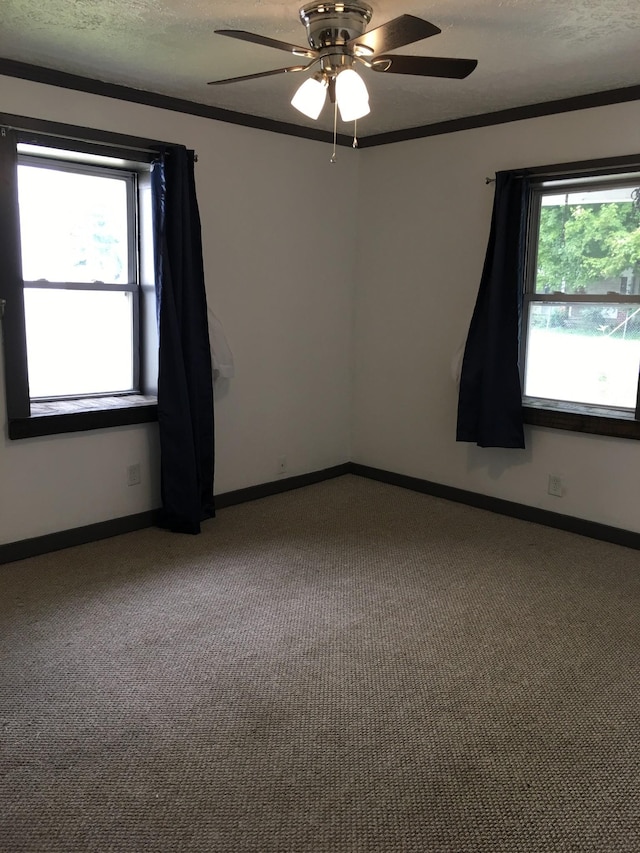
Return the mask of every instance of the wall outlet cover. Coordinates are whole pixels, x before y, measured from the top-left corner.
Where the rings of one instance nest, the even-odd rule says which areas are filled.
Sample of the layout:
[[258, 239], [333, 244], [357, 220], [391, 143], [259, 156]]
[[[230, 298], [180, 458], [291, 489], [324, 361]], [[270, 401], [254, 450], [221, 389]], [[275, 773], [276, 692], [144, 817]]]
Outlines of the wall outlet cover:
[[127, 467], [127, 484], [130, 486], [136, 485], [141, 483], [141, 469], [139, 463], [135, 463]]

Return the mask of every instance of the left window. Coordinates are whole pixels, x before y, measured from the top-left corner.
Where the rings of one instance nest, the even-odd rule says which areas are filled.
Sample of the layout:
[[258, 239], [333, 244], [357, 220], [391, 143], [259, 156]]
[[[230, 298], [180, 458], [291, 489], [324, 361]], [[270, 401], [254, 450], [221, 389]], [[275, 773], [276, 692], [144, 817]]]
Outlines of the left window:
[[12, 323], [22, 322], [28, 399], [28, 417], [9, 415], [9, 436], [15, 438], [132, 423], [156, 419], [157, 336], [155, 318], [150, 163], [79, 150], [30, 142], [17, 143], [17, 224], [21, 297], [21, 317], [14, 311], [10, 318]]
[[25, 321], [30, 397], [32, 401], [135, 392], [139, 390], [136, 358], [138, 335], [137, 323], [138, 277], [137, 272], [136, 173], [46, 158], [24, 150], [36, 146], [19, 146], [18, 187]]

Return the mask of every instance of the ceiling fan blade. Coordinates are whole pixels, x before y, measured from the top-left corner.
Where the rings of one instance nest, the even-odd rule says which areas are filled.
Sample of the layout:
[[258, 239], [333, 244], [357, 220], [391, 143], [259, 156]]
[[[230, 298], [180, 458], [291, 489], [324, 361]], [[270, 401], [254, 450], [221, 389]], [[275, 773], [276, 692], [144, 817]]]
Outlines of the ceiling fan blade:
[[476, 67], [479, 61], [470, 59], [427, 57], [408, 55], [389, 55], [387, 56], [377, 56], [371, 61], [370, 66], [375, 71], [432, 77], [438, 77], [456, 79], [462, 79], [467, 77]]
[[286, 73], [297, 72], [306, 70], [309, 66], [303, 66], [299, 65], [262, 72], [219, 80], [211, 81], [206, 85], [215, 85], [239, 82]]
[[312, 58], [317, 58], [319, 52], [309, 47], [304, 47], [277, 40], [264, 36], [241, 30], [225, 30], [214, 30], [217, 34], [285, 51], [293, 54], [297, 56]]
[[357, 46], [363, 46], [368, 49], [367, 53], [373, 52], [375, 54], [387, 52], [440, 33], [440, 29], [432, 23], [411, 15], [406, 14], [396, 18], [353, 39], [347, 43], [347, 49], [354, 49], [357, 54]]

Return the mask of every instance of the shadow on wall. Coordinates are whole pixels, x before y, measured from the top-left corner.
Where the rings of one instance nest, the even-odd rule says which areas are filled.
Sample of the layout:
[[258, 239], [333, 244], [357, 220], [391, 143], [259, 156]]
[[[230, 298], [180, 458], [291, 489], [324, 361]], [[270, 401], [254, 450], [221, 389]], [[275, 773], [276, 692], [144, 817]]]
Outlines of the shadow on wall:
[[230, 380], [235, 376], [235, 368], [234, 359], [221, 323], [210, 308], [208, 308], [208, 324], [212, 364], [212, 372], [214, 383], [214, 400], [221, 400], [229, 394]]
[[467, 468], [469, 472], [483, 469], [491, 480], [499, 480], [506, 471], [518, 466], [531, 464], [533, 455], [531, 446], [532, 436], [530, 432], [526, 432], [526, 441], [527, 447], [523, 449], [484, 448], [473, 445], [469, 445], [467, 453]]
[[223, 399], [228, 396], [230, 385], [230, 379], [222, 377], [214, 372], [214, 400], [218, 401]]

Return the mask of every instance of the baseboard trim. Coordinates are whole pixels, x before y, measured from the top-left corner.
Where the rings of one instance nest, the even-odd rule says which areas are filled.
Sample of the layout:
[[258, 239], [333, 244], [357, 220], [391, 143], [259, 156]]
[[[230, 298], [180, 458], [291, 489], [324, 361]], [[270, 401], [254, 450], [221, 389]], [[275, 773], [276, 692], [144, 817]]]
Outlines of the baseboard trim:
[[145, 528], [154, 525], [156, 518], [156, 511], [147, 511], [140, 513], [36, 537], [0, 545], [0, 564], [12, 562], [99, 540]]
[[255, 500], [311, 485], [351, 473], [351, 463], [347, 462], [342, 464], [321, 470], [261, 484], [225, 493], [216, 496], [216, 508], [220, 509]]
[[[216, 507], [220, 509], [286, 492], [345, 475], [351, 474], [386, 483], [417, 492], [472, 506], [499, 514], [531, 522], [634, 549], [640, 551], [640, 534], [635, 532], [573, 517], [410, 476], [351, 462], [347, 462], [333, 467], [228, 492], [216, 495]], [[157, 509], [6, 544], [0, 545], [0, 565], [154, 526], [157, 520]]]
[[496, 513], [558, 529], [634, 549], [640, 550], [640, 534], [635, 532], [545, 510], [413, 477], [355, 463], [350, 464], [350, 473], [425, 494], [465, 504]]
[[[157, 509], [102, 522], [0, 545], [0, 565], [115, 536], [154, 526], [157, 521]], [[221, 494], [216, 496], [216, 508], [223, 508], [292, 490], [344, 475], [350, 472], [350, 462], [333, 467], [241, 489]]]

